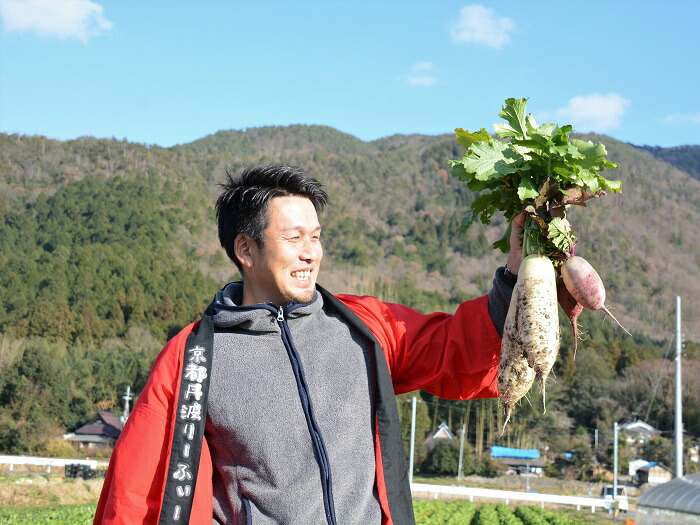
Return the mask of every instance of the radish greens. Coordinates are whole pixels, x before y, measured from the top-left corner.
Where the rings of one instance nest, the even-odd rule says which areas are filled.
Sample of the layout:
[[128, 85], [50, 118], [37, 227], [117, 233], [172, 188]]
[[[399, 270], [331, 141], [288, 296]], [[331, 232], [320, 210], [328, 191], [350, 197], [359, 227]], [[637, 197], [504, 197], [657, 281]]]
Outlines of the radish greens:
[[[463, 221], [462, 228], [467, 230], [477, 219], [488, 225], [493, 214], [501, 211], [508, 222], [524, 209], [528, 215], [524, 244], [527, 253], [541, 253], [557, 259], [571, 251], [576, 239], [565, 218], [566, 207], [573, 204], [585, 206], [585, 200], [604, 195], [606, 191], [621, 192], [621, 182], [606, 179], [599, 173], [604, 169], [612, 169], [618, 166], [606, 158], [607, 152], [604, 144], [568, 138], [573, 126], [559, 126], [549, 123], [538, 125], [532, 115], [526, 115], [526, 98], [508, 98], [499, 115], [507, 122], [494, 124], [496, 139], [483, 129], [473, 133], [458, 127], [455, 131], [457, 142], [468, 149], [461, 159], [451, 161], [453, 175], [466, 182], [469, 188], [479, 194]], [[509, 251], [509, 230], [494, 246], [505, 253]]]

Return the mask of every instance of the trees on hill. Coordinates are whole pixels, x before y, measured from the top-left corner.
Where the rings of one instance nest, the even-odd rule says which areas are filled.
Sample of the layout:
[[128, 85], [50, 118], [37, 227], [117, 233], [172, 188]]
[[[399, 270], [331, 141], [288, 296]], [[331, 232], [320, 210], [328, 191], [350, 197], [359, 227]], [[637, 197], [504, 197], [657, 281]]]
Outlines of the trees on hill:
[[147, 326], [158, 337], [164, 339], [174, 329], [196, 319], [216, 284], [191, 265], [197, 262], [197, 254], [189, 254], [185, 260], [178, 257], [176, 227], [191, 223], [181, 195], [153, 176], [139, 176], [133, 179], [106, 179], [86, 178], [63, 188], [50, 197], [40, 196], [28, 209], [7, 215], [5, 224], [0, 230], [0, 272], [2, 283], [0, 290], [0, 332], [16, 337], [44, 337], [51, 340], [100, 345], [106, 338], [123, 337], [131, 326]]
[[[503, 261], [490, 245], [506, 226], [496, 220], [491, 228], [477, 226], [465, 235], [458, 230], [463, 211], [475, 195], [447, 175], [446, 160], [461, 155], [452, 137], [391, 137], [369, 144], [331, 129], [302, 126], [219, 133], [188, 145], [166, 149], [88, 137], [66, 142], [0, 134], [0, 451], [39, 451], [42, 436], [79, 426], [99, 407], [118, 406], [118, 395], [128, 383], [138, 393], [155, 355], [171, 333], [199, 316], [215, 291], [235, 273], [217, 247], [212, 201], [224, 170], [252, 162], [280, 161], [302, 165], [327, 186], [332, 203], [322, 217], [330, 277], [357, 271], [364, 273], [363, 290], [343, 289], [337, 291], [369, 293], [425, 311], [453, 311], [459, 302], [489, 290], [493, 268]], [[573, 218], [581, 235], [581, 249], [594, 254], [613, 299], [637, 328], [633, 339], [586, 311], [579, 320], [587, 334], [574, 361], [570, 327], [562, 320], [562, 355], [557, 363], [546, 416], [536, 390], [518, 410], [501, 439], [497, 401], [441, 401], [424, 407], [423, 422], [448, 421], [458, 431], [462, 420], [469, 421], [468, 437], [480, 454], [491, 443], [563, 449], [573, 428], [605, 428], [622, 417], [649, 417], [648, 422], [664, 429], [669, 425], [667, 392], [660, 386], [651, 402], [645, 373], [658, 367], [666, 343], [647, 337], [668, 322], [668, 314], [659, 313], [668, 289], [688, 273], [686, 252], [694, 250], [693, 234], [681, 231], [669, 216], [693, 223], [698, 192], [690, 191], [673, 203], [650, 191], [655, 184], [672, 196], [683, 186], [675, 170], [667, 177], [645, 155], [616, 142], [609, 150], [623, 166], [626, 189], [620, 204], [597, 203]], [[692, 391], [686, 405], [686, 429], [700, 433], [700, 421]], [[689, 343], [688, 358], [698, 359], [697, 344]], [[634, 214], [649, 227], [639, 235]]]

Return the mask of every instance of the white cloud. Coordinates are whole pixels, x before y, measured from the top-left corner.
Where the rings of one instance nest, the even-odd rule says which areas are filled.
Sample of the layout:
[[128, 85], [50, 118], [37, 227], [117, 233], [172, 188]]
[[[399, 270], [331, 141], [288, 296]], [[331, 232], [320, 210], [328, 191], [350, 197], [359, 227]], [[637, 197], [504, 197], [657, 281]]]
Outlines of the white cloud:
[[700, 124], [700, 112], [696, 112], [696, 113], [676, 114], [667, 115], [660, 120], [666, 124], [680, 124], [687, 123]]
[[91, 38], [111, 29], [113, 24], [104, 17], [102, 6], [89, 0], [0, 0], [0, 14], [5, 30], [12, 32], [34, 32], [41, 37], [54, 37], [64, 39], [77, 39], [85, 43]]
[[630, 104], [630, 101], [615, 93], [603, 94], [593, 93], [595, 94], [575, 96], [569, 100], [567, 106], [555, 110], [553, 117], [555, 121], [564, 124], [571, 123], [577, 131], [603, 131], [620, 127], [626, 106]]
[[411, 86], [422, 87], [432, 87], [437, 82], [437, 78], [433, 74], [436, 66], [430, 62], [420, 62], [413, 65], [409, 74], [401, 77], [400, 78], [403, 82]]
[[452, 27], [451, 34], [452, 40], [457, 43], [468, 42], [482, 44], [492, 48], [499, 49], [510, 41], [509, 33], [515, 28], [515, 23], [511, 18], [497, 16], [495, 12], [491, 9], [479, 4], [465, 6], [461, 9], [458, 22]]

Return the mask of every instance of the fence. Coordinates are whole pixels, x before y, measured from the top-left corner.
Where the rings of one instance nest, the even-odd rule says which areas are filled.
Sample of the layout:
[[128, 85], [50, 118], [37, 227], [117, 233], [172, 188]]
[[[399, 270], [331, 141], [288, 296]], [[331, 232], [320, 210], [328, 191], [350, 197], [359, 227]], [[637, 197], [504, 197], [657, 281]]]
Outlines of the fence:
[[545, 503], [576, 506], [577, 510], [590, 507], [593, 513], [597, 507], [606, 508], [605, 499], [574, 496], [567, 496], [526, 492], [522, 492], [468, 487], [448, 486], [415, 483], [411, 483], [412, 494], [417, 497], [432, 497], [437, 500], [441, 495], [468, 497], [470, 502], [477, 498], [498, 499], [505, 500], [506, 505], [510, 500], [519, 501], [538, 502], [543, 508]]
[[68, 458], [67, 459], [57, 458], [32, 457], [22, 456], [14, 456], [0, 455], [0, 465], [9, 465], [9, 471], [14, 471], [15, 466], [47, 466], [46, 472], [50, 473], [52, 467], [64, 467], [67, 465], [84, 465], [92, 469], [96, 469], [98, 462], [95, 460], [84, 460]]

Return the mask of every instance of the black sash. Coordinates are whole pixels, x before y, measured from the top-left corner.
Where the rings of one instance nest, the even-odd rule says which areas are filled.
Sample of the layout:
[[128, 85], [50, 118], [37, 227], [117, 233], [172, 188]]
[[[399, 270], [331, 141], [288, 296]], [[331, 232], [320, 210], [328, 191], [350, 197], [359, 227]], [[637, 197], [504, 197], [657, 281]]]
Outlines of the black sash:
[[159, 525], [189, 524], [198, 471], [206, 419], [206, 411], [211, 373], [214, 328], [213, 330], [212, 309], [210, 305], [197, 328], [188, 336], [185, 347], [178, 401], [177, 415], [172, 439], [170, 460], [160, 516]]

